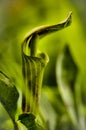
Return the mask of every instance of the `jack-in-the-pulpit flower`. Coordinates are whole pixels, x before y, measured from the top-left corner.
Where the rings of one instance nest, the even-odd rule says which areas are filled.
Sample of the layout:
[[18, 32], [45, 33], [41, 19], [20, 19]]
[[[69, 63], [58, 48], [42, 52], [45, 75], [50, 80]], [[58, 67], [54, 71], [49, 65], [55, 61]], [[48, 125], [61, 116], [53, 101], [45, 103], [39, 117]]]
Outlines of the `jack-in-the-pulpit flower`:
[[58, 24], [52, 25], [42, 26], [35, 29], [31, 31], [25, 39], [22, 44], [22, 69], [24, 81], [24, 88], [25, 92], [23, 93], [22, 100], [22, 110], [25, 112], [31, 112], [35, 114], [37, 113], [38, 106], [40, 97], [42, 83], [43, 77], [43, 73], [44, 69], [47, 64], [49, 60], [49, 59], [46, 53], [38, 53], [38, 44], [37, 44], [39, 39], [47, 35], [60, 30], [63, 29], [71, 24], [71, 16], [72, 12], [70, 12], [67, 18], [62, 22]]

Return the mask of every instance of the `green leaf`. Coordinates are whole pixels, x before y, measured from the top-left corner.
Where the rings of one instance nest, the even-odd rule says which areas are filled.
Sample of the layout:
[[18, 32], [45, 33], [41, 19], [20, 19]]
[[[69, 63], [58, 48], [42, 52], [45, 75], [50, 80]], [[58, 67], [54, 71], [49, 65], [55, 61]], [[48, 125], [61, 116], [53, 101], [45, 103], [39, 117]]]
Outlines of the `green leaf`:
[[28, 129], [29, 130], [44, 130], [43, 127], [36, 122], [36, 118], [35, 115], [34, 115], [31, 113], [28, 114], [24, 113], [26, 114], [21, 114], [19, 117], [20, 122], [25, 125]]
[[19, 94], [16, 88], [12, 83], [10, 80], [4, 73], [0, 72], [0, 100], [2, 104], [6, 110], [13, 121], [14, 121], [17, 108], [17, 102], [19, 95]]
[[77, 118], [75, 109], [74, 94], [74, 87], [77, 76], [78, 70], [78, 68], [75, 62], [74, 61], [69, 49], [68, 45], [66, 45], [62, 53], [61, 55], [60, 53], [59, 59], [58, 57], [56, 72], [57, 76], [57, 80], [59, 87], [59, 91], [60, 89], [61, 96], [64, 102], [67, 109], [67, 113], [68, 112], [71, 119], [71, 120], [76, 127], [77, 125]]
[[77, 76], [78, 70], [78, 68], [76, 64], [73, 59], [72, 54], [71, 56], [70, 50], [67, 44], [64, 48], [63, 52], [60, 56], [59, 61], [58, 61], [61, 66], [60, 65], [61, 69], [61, 78], [62, 82], [65, 82], [63, 83], [70, 86], [72, 91], [74, 92], [74, 87]]

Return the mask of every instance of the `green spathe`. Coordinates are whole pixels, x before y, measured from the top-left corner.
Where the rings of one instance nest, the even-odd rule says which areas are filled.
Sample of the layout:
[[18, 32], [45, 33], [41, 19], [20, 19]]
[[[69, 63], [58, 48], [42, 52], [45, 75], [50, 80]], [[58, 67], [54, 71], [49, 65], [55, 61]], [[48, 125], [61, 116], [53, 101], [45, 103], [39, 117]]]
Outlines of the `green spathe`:
[[33, 29], [28, 35], [25, 39], [22, 44], [22, 69], [25, 87], [25, 92], [23, 93], [22, 104], [22, 110], [25, 112], [33, 112], [35, 115], [37, 111], [36, 108], [38, 108], [39, 100], [41, 89], [43, 77], [43, 73], [44, 69], [47, 64], [49, 60], [47, 54], [43, 53], [38, 53], [38, 40], [47, 35], [60, 30], [66, 28], [64, 27], [68, 27], [71, 23], [71, 18], [72, 12], [70, 12], [67, 18], [62, 22], [58, 24], [53, 25], [43, 26]]

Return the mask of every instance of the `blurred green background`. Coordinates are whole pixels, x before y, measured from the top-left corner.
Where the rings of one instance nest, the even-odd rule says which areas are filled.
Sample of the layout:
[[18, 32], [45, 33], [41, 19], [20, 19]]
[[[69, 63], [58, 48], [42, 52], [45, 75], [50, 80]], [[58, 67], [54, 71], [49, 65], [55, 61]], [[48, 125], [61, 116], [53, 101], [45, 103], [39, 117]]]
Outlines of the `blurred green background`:
[[[56, 129], [65, 130], [75, 130], [73, 126], [67, 115], [66, 110], [67, 109], [61, 98], [61, 96], [58, 90], [58, 80], [56, 76], [56, 63], [58, 59], [59, 54], [61, 53], [63, 49], [66, 44], [69, 46], [72, 56], [79, 70], [79, 79], [78, 83], [80, 87], [80, 95], [82, 95], [83, 99], [83, 107], [85, 123], [86, 123], [86, 69], [86, 6], [86, 1], [84, 0], [31, 0], [0, 0], [0, 69], [10, 77], [16, 85], [19, 90], [23, 87], [22, 84], [21, 58], [21, 44], [24, 39], [25, 36], [29, 31], [35, 27], [42, 25], [59, 23], [60, 22], [66, 18], [70, 10], [71, 11], [73, 12], [72, 22], [71, 26], [63, 30], [48, 36], [39, 41], [39, 49], [42, 51], [46, 52], [49, 56], [50, 60], [47, 66], [44, 74], [43, 87], [43, 97], [41, 105], [43, 109], [42, 112], [45, 113], [46, 120], [48, 120], [47, 129], [48, 130], [58, 130]], [[10, 124], [9, 118], [6, 112], [2, 106], [0, 104], [0, 130], [6, 130], [10, 129], [11, 130], [12, 128]], [[44, 105], [44, 101], [46, 97], [46, 101]], [[82, 117], [79, 119], [82, 120]], [[47, 106], [48, 103], [48, 108]], [[48, 112], [49, 114], [46, 113]], [[4, 126], [9, 126], [7, 127]]]

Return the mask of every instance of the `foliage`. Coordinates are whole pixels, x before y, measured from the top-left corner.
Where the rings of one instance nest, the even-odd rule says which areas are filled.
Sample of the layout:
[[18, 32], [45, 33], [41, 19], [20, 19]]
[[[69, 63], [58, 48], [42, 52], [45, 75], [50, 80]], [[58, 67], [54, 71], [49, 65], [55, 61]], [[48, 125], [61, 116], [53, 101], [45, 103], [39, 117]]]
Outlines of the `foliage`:
[[[51, 33], [62, 29], [70, 25], [71, 23], [71, 13], [70, 13], [66, 20], [63, 22], [59, 24], [49, 26], [45, 26], [37, 28], [36, 30], [34, 29], [25, 39], [22, 45], [22, 66], [24, 81], [24, 86], [26, 90], [24, 91], [27, 93], [22, 92], [23, 94], [22, 99], [23, 97], [22, 104], [22, 108], [23, 112], [32, 112], [29, 114], [23, 114], [19, 116], [19, 120], [30, 130], [34, 129], [38, 130], [43, 128], [42, 127], [38, 125], [35, 121], [38, 105], [40, 93], [41, 86], [43, 74], [43, 70], [48, 61], [47, 55], [44, 53], [42, 53], [38, 54], [37, 49], [38, 49], [37, 44], [37, 39], [46, 35], [49, 33]], [[17, 108], [17, 102], [19, 95], [15, 87], [12, 86], [10, 81], [6, 75], [2, 72], [1, 73], [3, 75], [2, 77], [0, 83], [0, 91], [1, 89], [0, 97], [1, 103], [2, 103], [9, 114], [14, 124], [14, 128], [15, 130], [18, 129], [18, 125], [16, 124], [15, 117], [14, 113]], [[35, 116], [32, 114], [33, 112], [35, 115]], [[28, 41], [29, 39], [29, 43], [28, 45]], [[3, 77], [4, 76], [5, 76], [4, 79]]]
[[0, 77], [2, 77], [0, 80], [0, 101], [3, 105], [4, 107], [7, 111], [9, 115], [13, 122], [15, 128], [17, 128], [17, 125], [15, 121], [15, 116], [17, 108], [17, 101], [19, 96], [19, 92], [18, 94], [16, 87], [12, 84], [10, 80], [6, 75], [1, 72], [2, 75], [4, 75]]
[[[0, 1], [0, 55], [0, 103], [0, 129], [5, 130], [16, 130], [18, 129], [23, 130], [30, 129], [34, 129], [57, 130], [86, 130], [86, 86], [85, 88], [86, 81], [86, 59], [85, 61], [86, 53], [86, 38], [85, 34], [86, 32], [85, 10], [86, 12], [85, 4], [85, 0], [78, 2], [75, 0], [72, 1], [68, 0], [64, 1], [64, 0], [59, 1], [55, 0], [41, 0], [28, 0], [9, 1], [3, 0], [5, 1]], [[61, 21], [71, 9], [73, 12], [73, 21], [71, 26], [66, 29], [53, 34], [45, 39], [40, 40], [40, 44], [38, 44], [39, 38], [45, 34], [57, 30], [55, 27], [50, 30], [42, 31], [42, 32], [35, 30], [38, 34], [33, 36], [34, 30], [27, 35], [22, 45], [24, 45], [21, 52], [21, 42], [24, 38], [24, 36], [28, 31], [37, 26], [44, 24], [50, 24]], [[30, 128], [30, 123], [34, 125]], [[37, 87], [34, 90], [34, 84]], [[40, 52], [40, 50], [44, 51], [46, 52]], [[27, 36], [31, 33], [30, 37]], [[23, 76], [21, 75], [23, 70]], [[42, 88], [40, 87], [42, 83]], [[36, 58], [33, 57], [36, 56]]]

